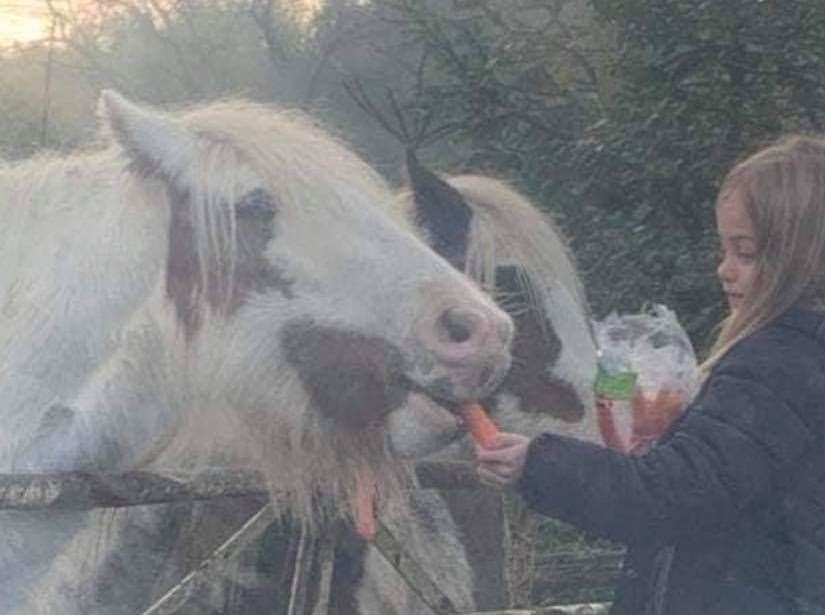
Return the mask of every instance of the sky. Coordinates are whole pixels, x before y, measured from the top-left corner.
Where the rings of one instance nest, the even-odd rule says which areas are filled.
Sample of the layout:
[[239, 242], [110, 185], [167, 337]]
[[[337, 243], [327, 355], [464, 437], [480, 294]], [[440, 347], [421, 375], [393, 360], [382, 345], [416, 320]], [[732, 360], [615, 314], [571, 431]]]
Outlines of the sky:
[[[0, 46], [11, 44], [15, 42], [25, 43], [45, 38], [48, 34], [50, 22], [46, 0], [0, 0]], [[297, 3], [313, 7], [319, 6], [322, 0], [293, 0]], [[54, 0], [55, 6], [59, 7], [67, 0]], [[82, 4], [82, 0], [74, 0], [75, 5]]]
[[0, 45], [16, 42], [24, 43], [43, 38], [48, 34], [49, 20], [45, 0], [0, 0]]

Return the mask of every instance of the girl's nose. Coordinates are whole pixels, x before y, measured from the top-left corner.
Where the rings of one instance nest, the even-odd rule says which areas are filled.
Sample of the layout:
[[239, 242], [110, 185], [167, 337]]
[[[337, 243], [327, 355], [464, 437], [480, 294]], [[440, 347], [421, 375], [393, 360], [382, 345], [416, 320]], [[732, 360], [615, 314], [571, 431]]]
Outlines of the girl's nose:
[[731, 282], [735, 281], [736, 273], [735, 266], [731, 263], [731, 259], [725, 256], [720, 262], [717, 268], [717, 277], [724, 282]]

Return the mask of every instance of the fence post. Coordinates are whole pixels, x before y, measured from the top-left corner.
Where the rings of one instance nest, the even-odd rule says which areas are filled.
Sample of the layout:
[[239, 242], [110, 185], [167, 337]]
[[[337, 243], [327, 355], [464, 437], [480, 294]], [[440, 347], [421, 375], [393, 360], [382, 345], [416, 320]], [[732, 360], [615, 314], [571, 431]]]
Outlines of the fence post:
[[510, 608], [524, 608], [531, 604], [531, 598], [535, 565], [535, 545], [538, 534], [538, 522], [536, 517], [527, 507], [520, 497], [505, 491], [502, 495], [504, 522], [505, 581], [508, 594], [508, 604]]
[[320, 579], [318, 600], [314, 609], [312, 615], [336, 615], [330, 611], [330, 597], [334, 565], [337, 533], [332, 529], [324, 531], [320, 539], [320, 553], [319, 557], [320, 571]]
[[391, 566], [395, 568], [411, 589], [417, 593], [427, 607], [436, 615], [447, 615], [456, 613], [456, 609], [449, 598], [415, 560], [411, 558], [387, 527], [379, 521], [378, 528], [374, 541], [374, 545]]
[[234, 556], [261, 537], [268, 527], [276, 518], [276, 514], [271, 504], [267, 504], [254, 515], [233, 535], [226, 541], [206, 560], [197, 568], [188, 574], [153, 605], [144, 611], [142, 615], [170, 615], [178, 611], [190, 595], [209, 585], [212, 579], [223, 576], [226, 567], [232, 560]]

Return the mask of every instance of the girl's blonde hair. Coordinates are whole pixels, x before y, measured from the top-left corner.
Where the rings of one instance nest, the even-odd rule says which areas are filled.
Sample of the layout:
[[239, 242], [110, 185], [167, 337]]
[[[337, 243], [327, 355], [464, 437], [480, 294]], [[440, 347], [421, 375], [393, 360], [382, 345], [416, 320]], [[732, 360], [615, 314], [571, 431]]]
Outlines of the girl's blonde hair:
[[701, 369], [705, 376], [719, 359], [737, 342], [758, 330], [795, 304], [821, 310], [825, 307], [825, 139], [794, 134], [780, 140], [734, 166], [724, 179], [717, 200], [717, 204], [733, 196], [741, 200], [754, 226], [757, 246], [756, 276], [743, 305], [722, 322], [719, 335]]

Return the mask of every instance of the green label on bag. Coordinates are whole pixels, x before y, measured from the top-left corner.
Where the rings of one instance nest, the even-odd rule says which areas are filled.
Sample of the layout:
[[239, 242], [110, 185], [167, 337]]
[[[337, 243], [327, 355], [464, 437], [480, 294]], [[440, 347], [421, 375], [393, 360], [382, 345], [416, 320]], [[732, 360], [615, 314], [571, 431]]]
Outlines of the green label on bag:
[[632, 398], [636, 385], [638, 374], [632, 371], [626, 371], [614, 373], [609, 373], [599, 368], [594, 386], [595, 393], [599, 396], [610, 399], [619, 400], [628, 400]]

